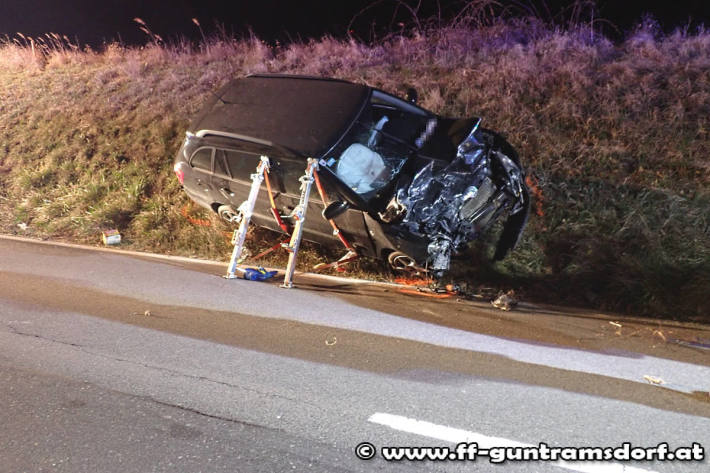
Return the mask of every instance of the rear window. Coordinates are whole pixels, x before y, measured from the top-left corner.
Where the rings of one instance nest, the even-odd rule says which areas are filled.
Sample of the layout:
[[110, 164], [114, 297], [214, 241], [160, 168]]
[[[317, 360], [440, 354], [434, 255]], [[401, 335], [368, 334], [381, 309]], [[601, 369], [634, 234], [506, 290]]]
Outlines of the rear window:
[[212, 167], [212, 148], [200, 148], [193, 154], [190, 162], [191, 166], [202, 170], [211, 171]]

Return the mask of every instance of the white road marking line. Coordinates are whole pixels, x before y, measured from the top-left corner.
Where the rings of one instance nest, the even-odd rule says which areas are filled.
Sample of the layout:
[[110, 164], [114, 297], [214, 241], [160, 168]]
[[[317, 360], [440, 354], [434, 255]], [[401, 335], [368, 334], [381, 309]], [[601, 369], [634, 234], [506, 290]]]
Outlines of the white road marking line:
[[[476, 442], [480, 448], [488, 449], [496, 447], [538, 447], [531, 444], [527, 444], [499, 437], [492, 437], [477, 433], [401, 416], [384, 413], [375, 413], [369, 417], [368, 421], [377, 424], [383, 425], [393, 429], [457, 444]], [[637, 468], [615, 462], [570, 462], [561, 460], [552, 462], [543, 462], [550, 465], [582, 473], [656, 473], [655, 471]]]

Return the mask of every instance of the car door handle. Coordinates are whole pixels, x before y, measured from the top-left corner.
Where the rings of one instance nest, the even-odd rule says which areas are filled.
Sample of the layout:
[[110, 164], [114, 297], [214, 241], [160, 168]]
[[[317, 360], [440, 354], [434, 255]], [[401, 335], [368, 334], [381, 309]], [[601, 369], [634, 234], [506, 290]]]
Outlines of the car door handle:
[[236, 195], [230, 189], [223, 187], [219, 190], [227, 197], [233, 197]]

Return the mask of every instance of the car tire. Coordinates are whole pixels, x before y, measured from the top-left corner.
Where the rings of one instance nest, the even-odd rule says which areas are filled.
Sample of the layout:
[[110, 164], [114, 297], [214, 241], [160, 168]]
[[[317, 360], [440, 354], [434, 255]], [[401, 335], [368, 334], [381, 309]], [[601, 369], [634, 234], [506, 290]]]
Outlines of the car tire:
[[240, 215], [239, 211], [230, 205], [222, 205], [218, 207], [217, 212], [221, 219], [225, 220], [227, 222], [232, 224], [237, 223], [240, 219]]
[[398, 251], [393, 251], [387, 256], [387, 260], [391, 267], [396, 271], [403, 271], [410, 270], [417, 267], [416, 262], [413, 258], [406, 254]]

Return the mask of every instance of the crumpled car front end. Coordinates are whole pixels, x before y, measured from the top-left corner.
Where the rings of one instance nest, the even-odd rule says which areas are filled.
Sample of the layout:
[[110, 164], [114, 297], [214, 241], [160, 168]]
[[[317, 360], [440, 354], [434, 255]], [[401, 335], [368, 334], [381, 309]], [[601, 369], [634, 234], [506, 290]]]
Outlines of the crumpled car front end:
[[529, 211], [529, 194], [525, 182], [525, 176], [514, 150], [500, 135], [479, 127], [480, 121], [458, 146], [455, 158], [447, 164], [432, 160], [415, 174], [409, 185], [398, 189], [388, 208], [380, 215], [383, 221], [389, 221], [409, 233], [427, 240], [427, 266], [434, 277], [441, 277], [449, 268], [452, 254], [464, 249], [468, 243], [476, 239], [500, 218], [507, 216], [494, 258], [501, 259], [516, 245], [527, 222]]

